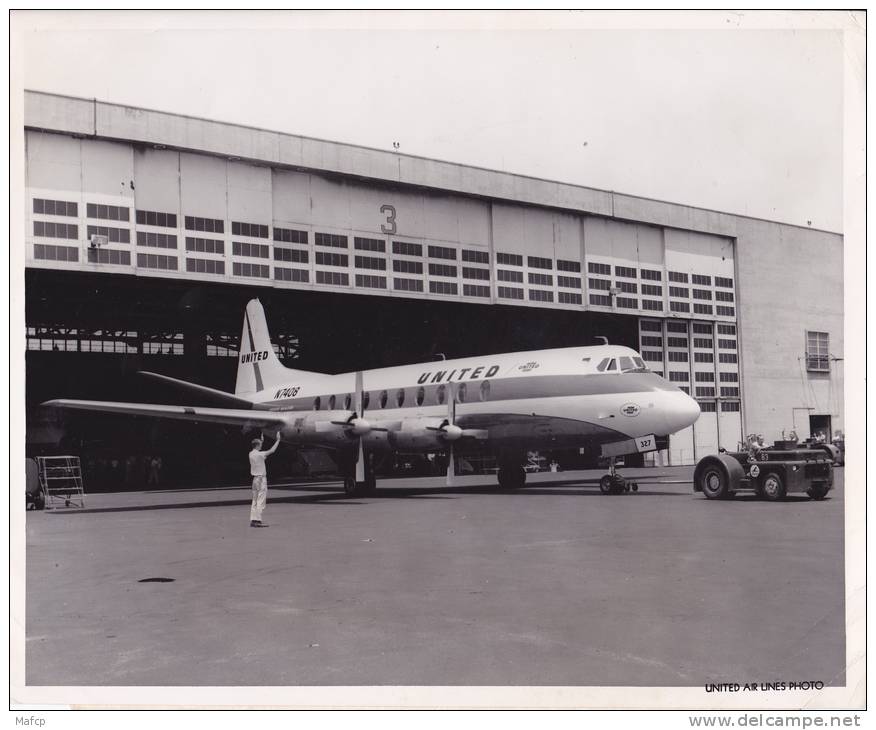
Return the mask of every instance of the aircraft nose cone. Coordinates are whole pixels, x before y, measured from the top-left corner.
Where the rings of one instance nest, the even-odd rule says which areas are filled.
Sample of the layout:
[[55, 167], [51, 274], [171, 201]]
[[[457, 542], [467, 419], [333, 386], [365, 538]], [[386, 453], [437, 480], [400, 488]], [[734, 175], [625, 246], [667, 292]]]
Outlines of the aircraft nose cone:
[[678, 393], [678, 402], [675, 408], [674, 418], [677, 423], [676, 430], [681, 430], [693, 424], [699, 418], [701, 411], [699, 404], [695, 400], [685, 393]]

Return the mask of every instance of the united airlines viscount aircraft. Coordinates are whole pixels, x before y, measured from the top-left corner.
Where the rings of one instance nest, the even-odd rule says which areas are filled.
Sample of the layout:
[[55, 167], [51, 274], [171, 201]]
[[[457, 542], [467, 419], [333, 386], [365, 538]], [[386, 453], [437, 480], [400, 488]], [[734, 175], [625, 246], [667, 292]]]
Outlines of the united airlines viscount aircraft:
[[614, 456], [664, 448], [666, 437], [694, 423], [700, 413], [698, 403], [678, 388], [649, 370], [637, 352], [627, 347], [607, 345], [499, 354], [331, 375], [284, 368], [273, 351], [262, 304], [255, 298], [246, 306], [234, 395], [150, 372], [144, 374], [196, 394], [217, 399], [227, 407], [197, 407], [59, 399], [46, 402], [48, 406], [227, 424], [278, 431], [284, 442], [334, 449], [345, 473], [344, 488], [349, 495], [369, 493], [376, 487], [370, 457], [377, 452], [429, 453], [449, 450], [448, 484], [454, 475], [453, 446], [477, 441], [497, 456], [499, 483], [502, 488], [518, 488], [525, 484], [524, 456], [530, 448], [564, 449], [597, 444], [613, 466], [599, 484], [605, 493], [623, 491], [626, 482], [613, 470]]

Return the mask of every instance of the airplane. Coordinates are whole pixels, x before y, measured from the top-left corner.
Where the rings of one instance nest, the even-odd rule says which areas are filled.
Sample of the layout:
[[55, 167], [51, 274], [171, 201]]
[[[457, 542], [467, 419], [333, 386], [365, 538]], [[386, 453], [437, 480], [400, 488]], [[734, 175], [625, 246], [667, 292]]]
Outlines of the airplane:
[[454, 447], [476, 442], [495, 455], [499, 466], [497, 476], [501, 489], [516, 489], [525, 485], [526, 450], [601, 446], [603, 456], [609, 456], [609, 472], [599, 481], [603, 493], [618, 493], [630, 487], [614, 468], [614, 456], [664, 448], [668, 436], [693, 424], [701, 413], [697, 402], [676, 386], [651, 371], [637, 352], [625, 346], [605, 345], [507, 353], [428, 362], [332, 375], [285, 368], [274, 352], [262, 303], [252, 298], [245, 309], [234, 394], [155, 373], [141, 372], [148, 378], [177, 387], [194, 396], [209, 397], [224, 407], [185, 406], [63, 399], [46, 401], [44, 406], [227, 424], [277, 433], [282, 442], [333, 449], [344, 476], [344, 491], [351, 496], [374, 493], [373, 455], [388, 452], [411, 453], [449, 452], [448, 486], [454, 478]]

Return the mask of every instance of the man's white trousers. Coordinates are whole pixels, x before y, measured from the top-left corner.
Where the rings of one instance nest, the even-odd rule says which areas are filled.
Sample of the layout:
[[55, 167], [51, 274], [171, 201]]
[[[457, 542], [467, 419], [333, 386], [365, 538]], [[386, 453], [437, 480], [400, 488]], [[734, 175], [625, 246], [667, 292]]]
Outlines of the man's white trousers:
[[254, 476], [252, 484], [252, 493], [253, 491], [250, 521], [261, 521], [261, 516], [266, 504], [267, 486], [267, 481], [266, 476]]

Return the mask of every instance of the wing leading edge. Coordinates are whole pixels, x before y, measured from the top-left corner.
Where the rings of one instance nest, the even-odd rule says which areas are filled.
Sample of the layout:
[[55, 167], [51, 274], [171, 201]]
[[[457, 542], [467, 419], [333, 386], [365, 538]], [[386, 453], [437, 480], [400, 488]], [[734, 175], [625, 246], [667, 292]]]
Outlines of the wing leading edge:
[[289, 413], [262, 410], [180, 406], [118, 402], [60, 399], [54, 399], [41, 404], [45, 406], [67, 409], [95, 411], [107, 413], [135, 415], [182, 420], [219, 423], [255, 427], [282, 427], [288, 423]]

